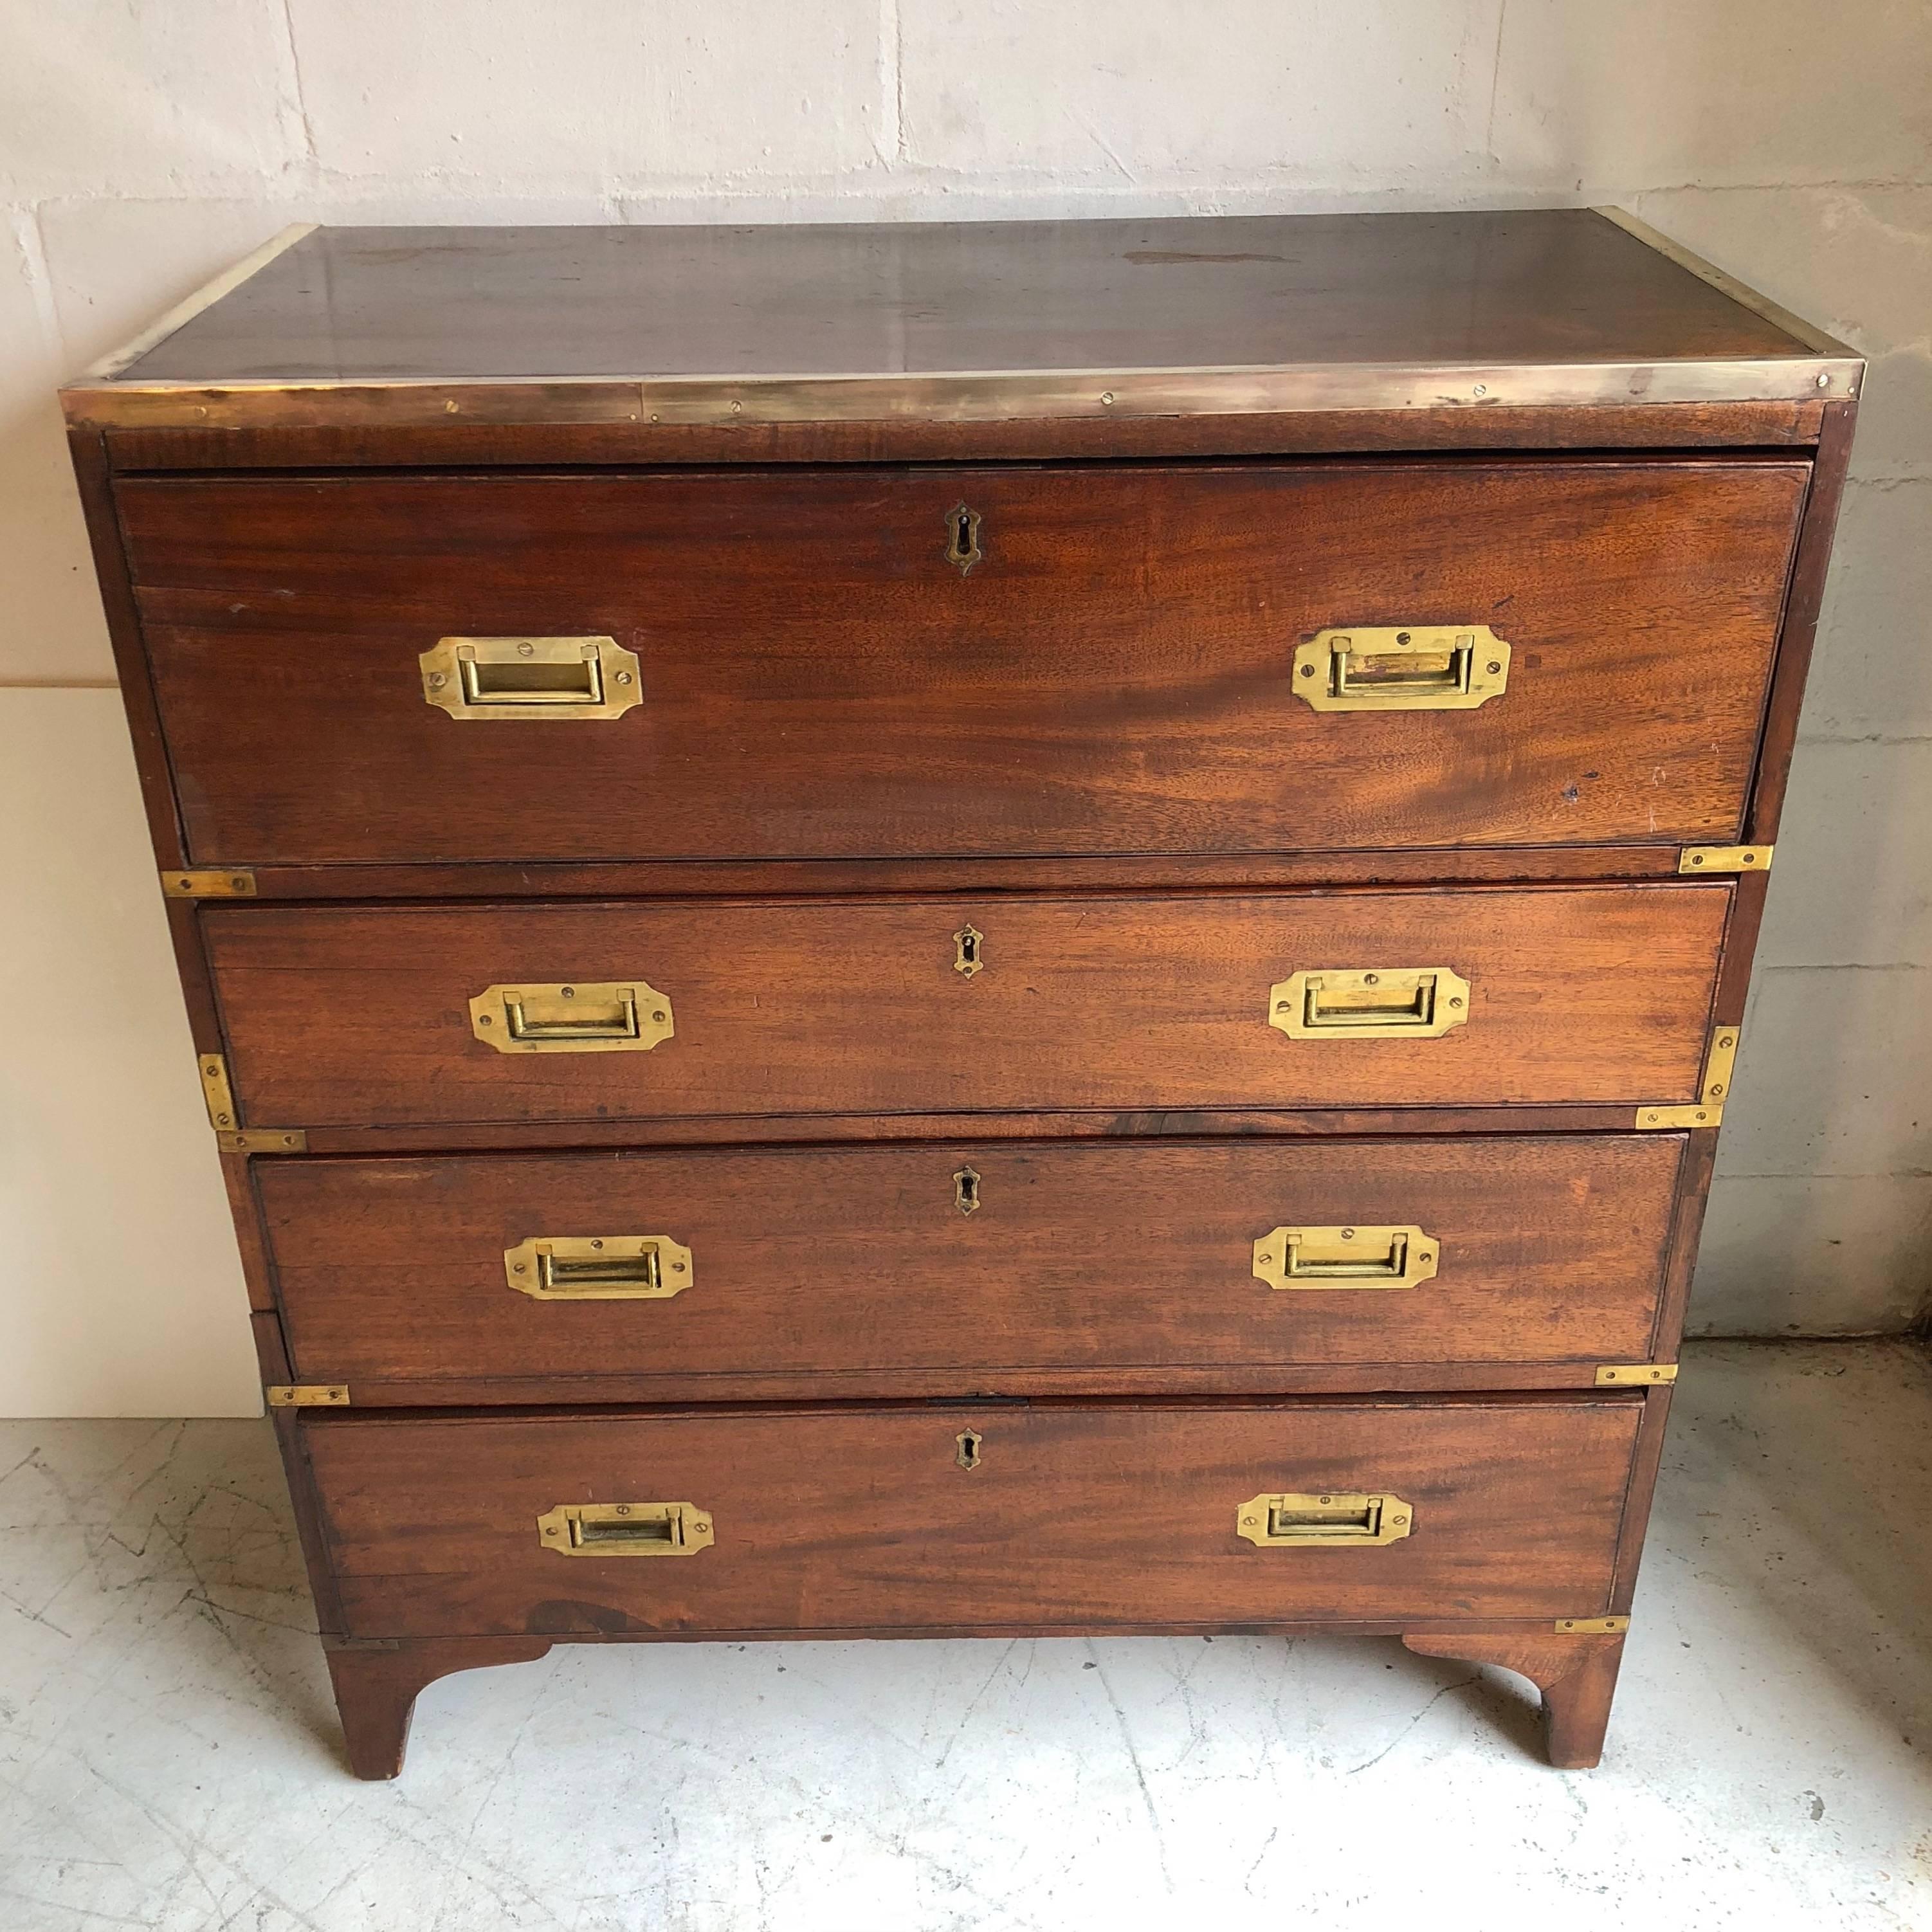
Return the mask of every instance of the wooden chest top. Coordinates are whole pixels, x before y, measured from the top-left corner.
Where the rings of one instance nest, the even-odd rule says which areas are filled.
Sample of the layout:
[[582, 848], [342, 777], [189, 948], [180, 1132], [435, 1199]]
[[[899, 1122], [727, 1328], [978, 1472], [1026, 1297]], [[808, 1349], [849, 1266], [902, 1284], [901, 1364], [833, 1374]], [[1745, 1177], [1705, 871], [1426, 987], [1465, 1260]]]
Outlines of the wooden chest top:
[[976, 422], [1292, 411], [1848, 400], [1860, 371], [1852, 352], [1684, 257], [1621, 214], [1541, 212], [765, 227], [343, 228], [290, 231], [68, 392], [76, 421], [116, 425], [286, 428], [313, 422], [818, 423], [905, 419]]

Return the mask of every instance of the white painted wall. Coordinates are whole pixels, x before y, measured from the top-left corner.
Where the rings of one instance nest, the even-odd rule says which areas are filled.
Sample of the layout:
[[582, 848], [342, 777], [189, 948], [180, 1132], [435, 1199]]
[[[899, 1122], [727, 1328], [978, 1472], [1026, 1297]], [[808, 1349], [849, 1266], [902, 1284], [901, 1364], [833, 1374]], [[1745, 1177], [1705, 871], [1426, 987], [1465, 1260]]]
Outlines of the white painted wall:
[[248, 1414], [256, 1406], [241, 1288], [170, 963], [52, 392], [56, 382], [288, 222], [885, 219], [1620, 202], [1875, 358], [1693, 1319], [1706, 1330], [1828, 1333], [1902, 1326], [1932, 1286], [1932, 883], [1920, 833], [1932, 801], [1932, 21], [1926, 0], [798, 0], [786, 8], [731, 0], [0, 0], [0, 777], [9, 908], [1, 944], [10, 1024], [0, 1082], [0, 1414]]

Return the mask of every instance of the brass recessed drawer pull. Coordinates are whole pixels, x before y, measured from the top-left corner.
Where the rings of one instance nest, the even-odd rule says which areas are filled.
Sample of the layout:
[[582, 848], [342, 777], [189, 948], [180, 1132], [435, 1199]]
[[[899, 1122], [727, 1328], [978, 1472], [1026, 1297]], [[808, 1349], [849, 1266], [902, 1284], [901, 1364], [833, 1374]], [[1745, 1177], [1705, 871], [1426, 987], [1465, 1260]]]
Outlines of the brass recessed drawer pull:
[[1295, 651], [1291, 688], [1318, 712], [1472, 710], [1502, 694], [1507, 686], [1511, 648], [1486, 625], [1326, 628]]
[[670, 999], [640, 979], [628, 982], [493, 986], [468, 1002], [474, 1036], [502, 1052], [648, 1051], [671, 1036], [674, 1030]]
[[1237, 1534], [1260, 1547], [1382, 1545], [1408, 1537], [1412, 1526], [1413, 1508], [1406, 1501], [1392, 1494], [1330, 1493], [1264, 1493], [1250, 1499], [1238, 1508]]
[[1270, 988], [1269, 1024], [1291, 1036], [1326, 1038], [1409, 1036], [1437, 1037], [1465, 1023], [1469, 1015], [1470, 984], [1447, 967], [1352, 970], [1327, 970], [1299, 972]]
[[509, 1287], [539, 1300], [668, 1299], [692, 1284], [691, 1250], [662, 1235], [599, 1237], [530, 1238], [504, 1252], [506, 1274]]
[[688, 1556], [711, 1546], [715, 1537], [709, 1512], [683, 1502], [640, 1502], [623, 1503], [560, 1505], [536, 1519], [542, 1545], [560, 1555], [577, 1557]]
[[1279, 1227], [1255, 1241], [1253, 1274], [1276, 1289], [1375, 1289], [1412, 1287], [1436, 1275], [1441, 1244], [1418, 1226]]
[[620, 716], [642, 700], [640, 668], [638, 656], [605, 636], [446, 638], [419, 657], [424, 700], [455, 718], [502, 721], [612, 719]]

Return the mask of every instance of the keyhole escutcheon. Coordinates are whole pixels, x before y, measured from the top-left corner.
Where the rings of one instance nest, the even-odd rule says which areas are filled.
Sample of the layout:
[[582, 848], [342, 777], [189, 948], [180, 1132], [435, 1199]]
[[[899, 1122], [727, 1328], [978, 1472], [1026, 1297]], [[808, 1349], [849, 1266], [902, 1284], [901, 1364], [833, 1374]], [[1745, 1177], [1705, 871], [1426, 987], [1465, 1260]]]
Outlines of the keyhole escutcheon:
[[953, 1174], [955, 1205], [961, 1216], [969, 1216], [976, 1211], [981, 1204], [981, 1176], [969, 1166], [964, 1166]]
[[983, 556], [977, 538], [982, 517], [962, 502], [946, 514], [946, 560], [965, 575]]
[[956, 1438], [956, 1460], [958, 1466], [970, 1472], [980, 1466], [982, 1438], [976, 1432], [969, 1429], [959, 1433]]
[[968, 922], [953, 934], [957, 951], [953, 969], [968, 980], [982, 970], [985, 964], [984, 952], [985, 935]]

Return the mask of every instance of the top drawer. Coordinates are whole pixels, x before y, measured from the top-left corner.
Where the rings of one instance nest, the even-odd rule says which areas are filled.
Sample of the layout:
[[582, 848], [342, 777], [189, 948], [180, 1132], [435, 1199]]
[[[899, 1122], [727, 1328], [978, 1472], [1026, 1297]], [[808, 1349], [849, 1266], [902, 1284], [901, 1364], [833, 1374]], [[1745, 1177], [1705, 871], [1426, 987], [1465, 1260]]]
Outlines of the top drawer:
[[[1788, 460], [1544, 460], [693, 472], [664, 474], [126, 479], [118, 499], [192, 861], [206, 863], [1219, 854], [1364, 848], [1736, 841], [1742, 822], [1807, 467]], [[1462, 666], [1354, 660], [1368, 710], [1316, 709], [1333, 658], [1300, 669], [1296, 648], [1334, 628], [1361, 640], [1373, 628], [1501, 638], [1468, 668], [1504, 689], [1479, 704], [1437, 708]], [[577, 716], [554, 694], [590, 672], [517, 652], [517, 640], [608, 638], [604, 716]], [[500, 715], [466, 716], [460, 666], [432, 694], [421, 658], [446, 638], [487, 639], [480, 690], [514, 686]]]

